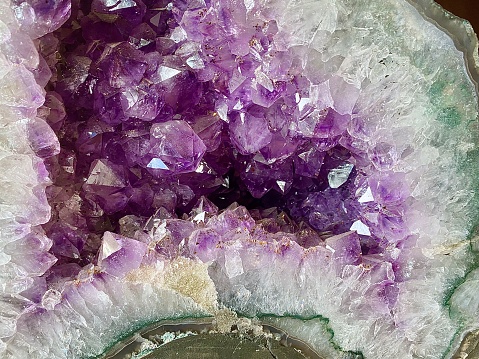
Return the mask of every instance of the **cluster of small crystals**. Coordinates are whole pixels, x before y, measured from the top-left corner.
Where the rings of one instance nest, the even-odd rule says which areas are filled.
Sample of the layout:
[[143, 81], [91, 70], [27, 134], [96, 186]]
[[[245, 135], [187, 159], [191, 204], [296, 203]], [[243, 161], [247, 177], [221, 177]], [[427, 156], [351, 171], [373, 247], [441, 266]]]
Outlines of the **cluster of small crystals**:
[[[288, 333], [309, 343], [321, 356], [335, 358], [445, 358], [450, 345], [479, 304], [474, 298], [478, 280], [466, 281], [451, 299], [451, 309], [440, 304], [452, 281], [464, 277], [472, 260], [468, 237], [474, 221], [475, 172], [477, 98], [466, 74], [462, 56], [448, 36], [427, 21], [406, 1], [270, 1], [189, 0], [168, 2], [153, 0], [73, 0], [72, 15], [63, 27], [52, 33], [69, 15], [69, 1], [13, 1], [14, 17], [2, 19], [8, 26], [0, 40], [6, 63], [2, 62], [1, 121], [9, 131], [0, 134], [2, 175], [1, 257], [3, 295], [0, 299], [0, 358], [96, 358], [120, 338], [145, 325], [163, 319], [213, 315], [223, 306], [251, 317], [271, 314]], [[48, 173], [53, 183], [46, 191]]]
[[[14, 8], [9, 0], [0, 0], [0, 208], [0, 357], [4, 357], [8, 340], [17, 331], [17, 319], [33, 305], [28, 294], [41, 292], [45, 279], [41, 277], [55, 262], [57, 258], [48, 252], [53, 242], [44, 234], [41, 227], [50, 217], [50, 208], [44, 189], [51, 184], [48, 173], [41, 157], [35, 155], [42, 147], [59, 148], [53, 132], [45, 121], [37, 116], [37, 109], [43, 104], [45, 92], [43, 88], [50, 78], [48, 67], [38, 53], [34, 39], [58, 28], [69, 15], [70, 4], [66, 2], [30, 2], [16, 1]], [[38, 138], [36, 131], [42, 131], [45, 135], [44, 139]], [[46, 66], [41, 70], [42, 62]], [[35, 25], [30, 21], [35, 18]], [[24, 15], [31, 15], [27, 19]]]
[[[54, 244], [51, 252], [60, 258], [56, 270], [62, 272], [65, 265], [72, 276], [72, 262], [79, 264], [76, 270], [95, 259], [104, 230], [119, 232], [122, 222], [140, 230], [149, 219], [174, 218], [190, 211], [203, 195], [222, 208], [236, 202], [245, 205], [259, 218], [291, 217], [296, 224], [288, 232], [317, 231], [320, 239], [354, 230], [360, 234], [363, 254], [381, 253], [388, 244], [395, 245], [407, 237], [401, 218], [408, 192], [401, 184], [403, 175], [389, 171], [394, 163], [394, 147], [381, 142], [368, 153], [356, 145], [350, 129], [359, 123], [353, 109], [360, 91], [337, 76], [325, 82], [305, 76], [301, 47], [289, 48], [277, 40], [279, 31], [275, 19], [250, 15], [256, 10], [224, 1], [190, 1], [169, 3], [165, 1], [121, 1], [113, 3], [96, 0], [91, 3], [79, 2], [74, 5], [73, 15], [62, 29], [42, 39], [40, 47], [54, 74], [46, 96], [46, 120], [58, 135], [62, 149], [59, 155], [46, 160], [54, 182], [48, 193], [54, 210], [52, 220], [44, 227]], [[301, 242], [306, 246], [318, 245], [322, 240]], [[41, 154], [47, 159], [55, 152]], [[369, 180], [363, 170], [366, 166], [369, 172]]]

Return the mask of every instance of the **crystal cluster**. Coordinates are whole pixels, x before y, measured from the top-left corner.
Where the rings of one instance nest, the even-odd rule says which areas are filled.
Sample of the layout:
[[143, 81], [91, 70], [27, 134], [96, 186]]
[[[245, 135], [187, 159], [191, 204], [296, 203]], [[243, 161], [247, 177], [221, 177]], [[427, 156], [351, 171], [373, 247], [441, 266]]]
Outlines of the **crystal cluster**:
[[[409, 235], [402, 219], [409, 193], [404, 183], [404, 173], [392, 170], [398, 161], [398, 151], [393, 145], [382, 142], [364, 143], [361, 129], [365, 120], [354, 110], [360, 90], [336, 74], [314, 69], [315, 75], [304, 74], [306, 65], [313, 60], [304, 46], [288, 46], [286, 36], [272, 16], [250, 15], [261, 10], [222, 2], [177, 4], [164, 2], [119, 4], [110, 9], [100, 1], [94, 1], [89, 12], [78, 5], [58, 38], [69, 50], [59, 49], [66, 64], [49, 63], [53, 70], [65, 68], [52, 84], [46, 98], [58, 99], [56, 111], [47, 120], [57, 131], [62, 147], [60, 155], [47, 162], [55, 183], [49, 190], [51, 201], [58, 209], [46, 227], [49, 238], [62, 238], [54, 243], [53, 252], [64, 257], [84, 259], [98, 250], [99, 241], [94, 245], [89, 237], [96, 233], [100, 236], [106, 229], [118, 231], [125, 213], [129, 222], [142, 223], [151, 215], [160, 219], [188, 213], [201, 196], [210, 197], [223, 208], [235, 201], [257, 210], [275, 207], [291, 215], [301, 229], [313, 229], [327, 236], [344, 233], [357, 228], [365, 237], [361, 239], [362, 254], [381, 254], [389, 244], [397, 244]], [[221, 16], [235, 13], [228, 22]], [[106, 15], [116, 17], [105, 22]], [[41, 41], [52, 42], [50, 37]]]
[[0, 234], [3, 296], [0, 301], [0, 358], [95, 358], [117, 340], [147, 324], [163, 319], [210, 316], [225, 307], [247, 317], [264, 318], [311, 345], [322, 356], [334, 358], [450, 358], [466, 330], [479, 327], [477, 289], [475, 228], [478, 214], [478, 107], [474, 81], [452, 39], [406, 1], [347, 1], [343, 0], [297, 1], [161, 0], [19, 1], [2, 2], [0, 120], [6, 131], [0, 133], [1, 196]]

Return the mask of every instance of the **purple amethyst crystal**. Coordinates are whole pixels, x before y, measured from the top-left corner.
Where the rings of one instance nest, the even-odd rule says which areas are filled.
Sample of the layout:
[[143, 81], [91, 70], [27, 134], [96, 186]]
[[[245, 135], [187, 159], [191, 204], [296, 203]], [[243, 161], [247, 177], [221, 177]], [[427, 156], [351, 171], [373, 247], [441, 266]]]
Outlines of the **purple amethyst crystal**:
[[146, 157], [149, 161], [146, 166], [153, 175], [160, 176], [163, 174], [178, 174], [192, 172], [196, 170], [206, 150], [206, 147], [203, 142], [188, 124], [184, 121], [173, 120], [168, 122], [153, 125], [150, 130], [150, 149]]
[[132, 239], [115, 235], [109, 232], [105, 232], [101, 246], [99, 250], [97, 261], [101, 271], [116, 277], [124, 277], [129, 272], [139, 267], [147, 250], [146, 244]]
[[35, 38], [48, 34], [57, 29], [71, 14], [71, 4], [70, 0], [14, 0], [14, 13], [20, 24], [23, 31], [32, 37]]

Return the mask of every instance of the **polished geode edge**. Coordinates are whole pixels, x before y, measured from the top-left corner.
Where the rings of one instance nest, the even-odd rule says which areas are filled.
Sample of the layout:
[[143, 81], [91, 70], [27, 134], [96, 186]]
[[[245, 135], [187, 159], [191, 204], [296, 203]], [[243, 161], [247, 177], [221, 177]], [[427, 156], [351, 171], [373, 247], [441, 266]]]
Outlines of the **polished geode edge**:
[[445, 9], [433, 0], [405, 0], [410, 4], [428, 21], [449, 35], [453, 41], [457, 49], [464, 54], [464, 58], [467, 71], [470, 78], [474, 84], [478, 98], [479, 96], [479, 45], [478, 38], [470, 22], [457, 16]]
[[[274, 315], [268, 315], [252, 318], [245, 316], [240, 316], [227, 309], [217, 310], [214, 316], [194, 317], [181, 319], [165, 319], [145, 326], [132, 334], [125, 336], [95, 359], [121, 359], [131, 356], [136, 358], [148, 355], [169, 341], [159, 344], [163, 334], [175, 333], [175, 337], [169, 340], [179, 339], [187, 335], [206, 334], [216, 334], [248, 338], [252, 340], [268, 338], [277, 341], [280, 345], [294, 348], [310, 359], [330, 359], [333, 351], [342, 358], [363, 358], [361, 353], [344, 350], [333, 340], [334, 332], [329, 328], [327, 319], [320, 317], [314, 317], [306, 320], [290, 316], [279, 317]], [[289, 321], [297, 322], [312, 321], [323, 328], [324, 344], [330, 349], [316, 348], [301, 337], [301, 333], [297, 332], [286, 324]]]
[[209, 316], [205, 316], [203, 317], [189, 318], [166, 319], [150, 324], [146, 324], [138, 330], [119, 338], [117, 342], [105, 350], [98, 358], [111, 359], [123, 358], [132, 353], [141, 351], [143, 339], [147, 339], [147, 337], [168, 331], [185, 331], [200, 332], [204, 330], [211, 330], [213, 327], [213, 317]]

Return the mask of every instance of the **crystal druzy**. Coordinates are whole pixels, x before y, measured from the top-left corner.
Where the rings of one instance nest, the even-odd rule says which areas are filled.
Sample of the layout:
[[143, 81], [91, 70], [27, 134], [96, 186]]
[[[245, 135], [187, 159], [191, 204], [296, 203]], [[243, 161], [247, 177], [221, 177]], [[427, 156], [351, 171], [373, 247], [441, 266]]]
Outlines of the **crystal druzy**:
[[0, 0], [0, 358], [97, 358], [125, 337], [153, 323], [167, 319], [210, 318], [226, 313], [277, 327], [306, 344], [323, 358], [451, 358], [467, 332], [479, 329], [479, 273], [477, 269], [479, 196], [479, 147], [476, 39], [469, 24], [451, 16], [431, 1], [363, 0], [244, 0], [72, 0]]

